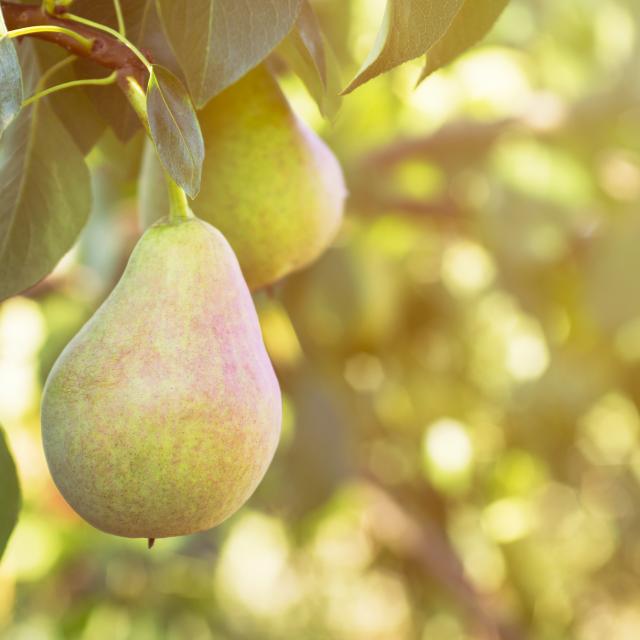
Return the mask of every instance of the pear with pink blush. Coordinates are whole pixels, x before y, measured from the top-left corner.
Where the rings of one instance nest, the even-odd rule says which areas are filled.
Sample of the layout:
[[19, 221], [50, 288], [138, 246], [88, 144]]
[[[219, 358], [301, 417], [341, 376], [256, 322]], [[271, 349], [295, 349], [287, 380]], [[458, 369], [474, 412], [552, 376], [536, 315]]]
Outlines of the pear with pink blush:
[[53, 477], [64, 498], [89, 523], [110, 534], [151, 539], [189, 534], [214, 527], [239, 509], [256, 489], [272, 460], [279, 438], [281, 422], [281, 398], [278, 382], [265, 349], [253, 302], [234, 253], [221, 233], [207, 223], [193, 217], [177, 221], [161, 220], [146, 231], [135, 248], [121, 280], [104, 303], [62, 353], [47, 379], [42, 406], [42, 431], [46, 456]]

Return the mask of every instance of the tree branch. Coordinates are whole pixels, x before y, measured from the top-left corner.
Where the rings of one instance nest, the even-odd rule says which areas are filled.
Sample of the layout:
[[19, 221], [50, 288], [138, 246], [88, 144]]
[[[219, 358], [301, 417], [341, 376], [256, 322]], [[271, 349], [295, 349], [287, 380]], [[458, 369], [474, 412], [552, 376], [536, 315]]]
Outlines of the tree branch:
[[486, 155], [503, 136], [512, 131], [521, 131], [544, 141], [553, 142], [564, 136], [581, 135], [586, 131], [591, 132], [593, 128], [614, 119], [632, 108], [637, 108], [640, 103], [640, 95], [624, 84], [591, 95], [563, 109], [559, 106], [559, 112], [547, 122], [538, 122], [540, 105], [534, 101], [524, 116], [503, 118], [490, 122], [481, 122], [465, 120], [451, 122], [434, 132], [421, 137], [398, 139], [387, 145], [369, 152], [360, 161], [360, 171], [384, 171], [408, 159], [431, 160], [441, 165], [469, 166]]
[[367, 512], [367, 519], [372, 533], [378, 541], [399, 555], [413, 560], [425, 574], [433, 577], [451, 593], [455, 600], [465, 611], [478, 636], [484, 640], [524, 640], [526, 634], [512, 622], [507, 622], [498, 613], [494, 602], [484, 594], [479, 593], [466, 576], [462, 563], [446, 536], [437, 526], [423, 520], [419, 521], [392, 495], [374, 480], [367, 478], [368, 482], [365, 486], [370, 496], [370, 507]]
[[386, 169], [407, 159], [416, 157], [440, 160], [464, 155], [466, 163], [470, 164], [472, 159], [483, 156], [506, 130], [520, 124], [516, 118], [507, 118], [501, 120], [490, 122], [459, 121], [448, 124], [435, 132], [423, 137], [396, 140], [393, 143], [373, 151], [363, 158], [362, 165], [365, 170], [375, 170]]
[[81, 35], [92, 40], [93, 44], [89, 51], [75, 39], [62, 33], [48, 32], [30, 34], [29, 36], [53, 43], [63, 48], [77, 56], [85, 58], [104, 67], [118, 72], [118, 79], [120, 84], [124, 83], [127, 76], [133, 76], [142, 86], [146, 86], [148, 78], [148, 73], [144, 65], [131, 49], [124, 44], [108, 34], [88, 26], [82, 25], [70, 20], [50, 15], [43, 11], [40, 5], [26, 5], [2, 1], [1, 7], [8, 30], [37, 26], [57, 26], [72, 30]]

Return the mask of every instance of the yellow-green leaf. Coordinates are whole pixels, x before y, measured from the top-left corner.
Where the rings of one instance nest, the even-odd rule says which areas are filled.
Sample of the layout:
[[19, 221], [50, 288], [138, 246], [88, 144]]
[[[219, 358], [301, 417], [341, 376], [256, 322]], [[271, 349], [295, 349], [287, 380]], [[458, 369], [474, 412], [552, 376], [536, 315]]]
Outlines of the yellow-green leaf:
[[463, 7], [455, 18], [450, 28], [440, 41], [435, 44], [427, 53], [427, 61], [420, 77], [420, 81], [438, 69], [452, 61], [467, 49], [475, 44], [486, 35], [507, 5], [510, 0], [465, 0]]
[[343, 93], [348, 93], [367, 81], [409, 60], [423, 55], [441, 39], [447, 31], [464, 3], [464, 0], [388, 0], [382, 26], [378, 34], [375, 44], [363, 66]]
[[342, 99], [339, 94], [341, 81], [337, 61], [323, 34], [314, 12], [308, 0], [303, 0], [301, 11], [294, 29], [278, 48], [278, 53], [301, 79], [323, 115], [332, 118], [337, 114]]

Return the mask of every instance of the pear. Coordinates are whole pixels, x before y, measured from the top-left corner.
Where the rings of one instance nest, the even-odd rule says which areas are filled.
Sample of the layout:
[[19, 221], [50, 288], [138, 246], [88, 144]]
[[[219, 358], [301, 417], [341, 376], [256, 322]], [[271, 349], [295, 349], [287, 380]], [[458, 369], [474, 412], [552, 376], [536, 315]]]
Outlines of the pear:
[[[272, 283], [312, 262], [328, 247], [340, 227], [346, 193], [342, 171], [336, 158], [324, 142], [295, 115], [275, 80], [264, 65], [255, 69], [211, 101], [199, 115], [206, 149], [200, 193], [191, 205], [195, 213], [221, 230], [236, 252], [248, 285], [254, 290]], [[163, 178], [154, 152], [148, 151], [141, 174], [142, 218], [145, 226], [162, 214], [163, 207], [158, 207], [157, 196], [163, 190], [144, 183], [159, 184]]]
[[206, 223], [193, 217], [178, 222], [162, 220], [147, 230], [136, 246], [120, 281], [105, 302], [60, 355], [46, 382], [42, 408], [42, 432], [47, 461], [55, 483], [71, 506], [92, 525], [106, 532], [128, 537], [157, 538], [182, 535], [209, 529], [229, 517], [250, 497], [265, 473], [277, 446], [281, 422], [281, 397], [278, 383], [264, 346], [255, 308], [234, 253], [221, 233]]

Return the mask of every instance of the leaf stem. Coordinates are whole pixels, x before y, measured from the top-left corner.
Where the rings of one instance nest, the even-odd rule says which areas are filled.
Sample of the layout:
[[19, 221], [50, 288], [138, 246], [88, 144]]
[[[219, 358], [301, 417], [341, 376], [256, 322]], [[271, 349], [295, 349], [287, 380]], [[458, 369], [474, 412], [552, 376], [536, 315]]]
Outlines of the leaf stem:
[[73, 62], [73, 61], [77, 60], [77, 56], [71, 55], [54, 64], [46, 70], [44, 72], [41, 76], [38, 83], [37, 89], [39, 90], [46, 85], [48, 80], [62, 69]]
[[116, 14], [118, 26], [118, 32], [124, 37], [126, 37], [126, 27], [121, 6], [120, 0], [113, 0], [114, 8]]
[[130, 103], [143, 125], [148, 135], [150, 135], [150, 128], [148, 118], [146, 102], [146, 93], [144, 90], [133, 76], [126, 76], [126, 82], [125, 93]]
[[40, 91], [31, 96], [22, 103], [23, 107], [27, 106], [48, 95], [62, 90], [82, 86], [95, 86], [108, 85], [114, 83], [117, 78], [117, 72], [113, 72], [108, 76], [104, 78], [90, 79], [83, 79], [66, 82]]
[[112, 36], [118, 40], [132, 51], [145, 66], [148, 71], [151, 72], [151, 64], [144, 54], [130, 41], [122, 34], [116, 30], [104, 25], [71, 13], [65, 13], [60, 17], [105, 32]]
[[41, 26], [33, 26], [15, 29], [7, 32], [5, 35], [0, 37], [0, 39], [4, 37], [11, 39], [39, 33], [60, 33], [72, 38], [82, 45], [89, 53], [93, 49], [94, 39], [87, 38], [70, 29], [64, 27], [51, 25], [43, 25]]

